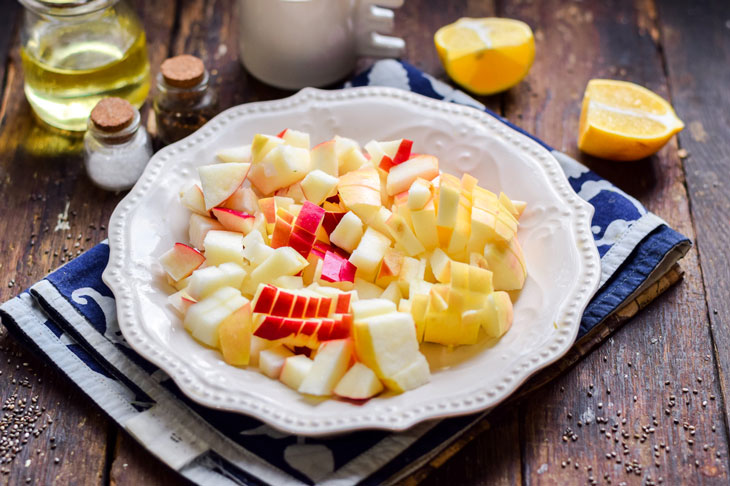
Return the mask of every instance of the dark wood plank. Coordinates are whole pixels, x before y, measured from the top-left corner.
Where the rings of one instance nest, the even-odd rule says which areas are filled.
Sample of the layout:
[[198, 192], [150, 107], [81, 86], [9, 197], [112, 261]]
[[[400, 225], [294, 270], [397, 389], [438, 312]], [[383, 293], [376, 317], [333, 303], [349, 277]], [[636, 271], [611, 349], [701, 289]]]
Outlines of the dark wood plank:
[[117, 437], [115, 451], [115, 458], [110, 473], [110, 486], [138, 485], [171, 485], [188, 486], [192, 484], [156, 458], [138, 444], [135, 439], [125, 432], [120, 432]]
[[724, 179], [730, 170], [730, 142], [728, 138], [728, 113], [730, 109], [730, 95], [725, 87], [730, 81], [730, 26], [726, 3], [721, 1], [687, 2], [671, 1], [657, 3], [661, 27], [660, 32], [670, 81], [669, 85], [673, 104], [687, 127], [679, 136], [680, 145], [687, 155], [684, 164], [687, 189], [689, 193], [698, 249], [702, 266], [702, 277], [707, 298], [715, 352], [719, 367], [719, 376], [723, 390], [726, 418], [730, 413], [729, 397], [730, 383], [730, 333], [727, 326], [730, 309], [728, 286], [730, 282], [730, 263], [727, 258], [727, 242], [730, 237], [730, 200]]
[[[727, 484], [727, 437], [717, 429], [724, 423], [720, 403], [709, 396], [719, 396], [702, 288], [697, 254], [694, 250], [682, 261], [686, 279], [647, 307], [626, 326], [573, 369], [523, 402], [521, 422], [525, 424], [524, 445], [524, 476], [529, 484], [585, 483], [592, 476], [602, 483], [609, 477], [614, 485], [624, 481], [635, 484], [661, 478], [668, 484]], [[582, 156], [575, 148], [581, 97], [587, 81], [598, 76], [632, 80], [666, 96], [668, 92], [660, 55], [652, 35], [656, 20], [652, 2], [610, 4], [549, 2], [505, 6], [504, 16], [522, 18], [535, 27], [538, 45], [536, 62], [526, 82], [509, 92], [506, 98], [506, 115], [553, 145], [577, 157], [634, 196], [690, 238], [694, 236], [676, 143], [672, 141], [656, 156], [636, 164], [618, 164]], [[638, 476], [626, 472], [627, 463], [636, 460], [644, 467]], [[684, 421], [695, 428], [695, 436], [683, 428]], [[606, 417], [607, 423], [597, 425], [595, 417]], [[676, 406], [668, 407], [672, 395], [676, 396]], [[578, 439], [571, 440], [570, 427]], [[623, 441], [629, 453], [624, 454]]]
[[[80, 152], [81, 140], [51, 131], [35, 121], [23, 93], [23, 79], [16, 34], [13, 42], [7, 68], [3, 105], [4, 122], [0, 134], [0, 193], [3, 197], [0, 221], [0, 234], [6, 235], [0, 240], [0, 301], [5, 301], [44, 276], [50, 271], [106, 237], [105, 225], [114, 207], [123, 195], [104, 192], [93, 187], [84, 172]], [[23, 362], [36, 371], [31, 389], [19, 388], [19, 399], [39, 395], [38, 404], [46, 407], [45, 413], [53, 419], [53, 424], [37, 438], [31, 436], [24, 450], [12, 463], [4, 465], [10, 472], [0, 476], [0, 484], [24, 484], [28, 476], [33, 484], [69, 484], [90, 485], [103, 484], [108, 480], [107, 441], [110, 423], [95, 406], [56, 372], [19, 347], [4, 330], [0, 339], [0, 369], [2, 378], [25, 375]], [[153, 4], [137, 1], [137, 7], [144, 21], [148, 36], [150, 58], [155, 66], [166, 55], [174, 14], [174, 3]], [[2, 389], [2, 398], [7, 399], [19, 385], [9, 384]], [[10, 25], [0, 35], [0, 48], [7, 32], [15, 32], [18, 26]], [[58, 226], [59, 222], [68, 222], [68, 230]], [[56, 447], [48, 438], [54, 435]]]

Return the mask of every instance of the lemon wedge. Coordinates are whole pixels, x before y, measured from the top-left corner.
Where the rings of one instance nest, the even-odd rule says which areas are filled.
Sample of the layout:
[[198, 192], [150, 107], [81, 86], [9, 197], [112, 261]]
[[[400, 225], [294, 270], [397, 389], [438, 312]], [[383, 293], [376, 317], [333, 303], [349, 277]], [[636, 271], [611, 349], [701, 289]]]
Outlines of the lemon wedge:
[[521, 21], [503, 18], [462, 18], [454, 23], [444, 26], [437, 31], [434, 37], [436, 49], [447, 74], [457, 83], [473, 93], [484, 95], [491, 94], [505, 90], [517, 84], [525, 77], [533, 62], [535, 53], [534, 39], [532, 31], [528, 25]]
[[594, 79], [587, 84], [583, 100], [578, 139], [578, 148], [587, 153], [598, 157], [621, 161], [632, 161], [647, 157], [658, 151], [675, 134], [684, 128], [684, 124], [677, 116], [669, 103], [652, 91], [633, 83], [615, 80]]

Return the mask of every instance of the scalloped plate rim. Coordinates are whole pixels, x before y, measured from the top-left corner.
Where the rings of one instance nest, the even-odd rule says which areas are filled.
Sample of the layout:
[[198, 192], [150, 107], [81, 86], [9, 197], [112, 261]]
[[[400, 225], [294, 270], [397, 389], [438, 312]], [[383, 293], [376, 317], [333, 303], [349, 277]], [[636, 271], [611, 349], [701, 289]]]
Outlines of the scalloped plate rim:
[[[590, 223], [595, 208], [580, 198], [570, 186], [556, 158], [540, 144], [485, 112], [463, 105], [437, 100], [407, 91], [393, 88], [368, 86], [338, 90], [321, 90], [307, 87], [287, 98], [241, 104], [223, 111], [195, 133], [155, 153], [139, 181], [114, 210], [108, 225], [110, 254], [102, 279], [115, 295], [120, 329], [132, 349], [167, 373], [185, 395], [204, 406], [249, 415], [277, 429], [288, 433], [310, 436], [323, 436], [368, 429], [402, 431], [424, 421], [469, 414], [487, 410], [494, 407], [510, 395], [531, 376], [564, 356], [575, 341], [583, 311], [599, 286], [600, 271], [587, 272], [587, 268], [600, 267], [600, 259], [592, 238], [579, 237], [577, 233], [590, 234]], [[130, 299], [128, 284], [122, 276], [125, 255], [120, 252], [113, 236], [123, 237], [116, 233], [126, 226], [126, 215], [134, 209], [138, 198], [152, 189], [152, 181], [160, 176], [159, 171], [166, 158], [182, 147], [191, 148], [196, 143], [214, 135], [213, 127], [262, 108], [268, 112], [275, 112], [314, 99], [324, 102], [339, 102], [354, 97], [388, 97], [411, 101], [429, 111], [440, 111], [467, 116], [487, 125], [489, 134], [517, 147], [519, 151], [536, 162], [557, 195], [566, 205], [573, 205], [571, 216], [573, 235], [581, 267], [576, 283], [570, 290], [571, 299], [565, 299], [559, 313], [569, 325], [554, 350], [542, 351], [540, 359], [528, 366], [524, 366], [508, 380], [508, 385], [497, 387], [499, 392], [468, 391], [457, 407], [423, 409], [411, 406], [409, 410], [398, 412], [399, 416], [363, 417], [345, 424], [335, 419], [289, 416], [285, 405], [267, 402], [256, 396], [241, 399], [238, 404], [205, 390], [206, 383], [190, 383], [184, 379], [185, 370], [180, 371], [179, 366], [190, 367], [185, 362], [169, 363], [170, 357], [151, 350], [145, 336], [136, 327], [137, 321], [122, 311], [124, 306], [132, 310], [136, 304]], [[559, 191], [561, 185], [568, 187], [569, 191]], [[572, 311], [565, 313], [569, 303]], [[275, 412], [267, 411], [273, 405]]]

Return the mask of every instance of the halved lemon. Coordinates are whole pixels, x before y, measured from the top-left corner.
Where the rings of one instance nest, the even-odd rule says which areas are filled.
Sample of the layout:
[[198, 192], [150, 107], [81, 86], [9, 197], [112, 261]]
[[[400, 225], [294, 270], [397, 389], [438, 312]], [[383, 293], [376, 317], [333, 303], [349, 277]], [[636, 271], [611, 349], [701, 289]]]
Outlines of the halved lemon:
[[484, 95], [491, 94], [505, 90], [517, 84], [525, 77], [533, 62], [535, 53], [534, 37], [531, 28], [525, 23], [514, 19], [498, 18], [462, 18], [455, 22], [440, 28], [433, 37], [438, 54], [447, 73], [455, 82], [473, 93]]
[[622, 161], [632, 161], [647, 157], [658, 151], [675, 134], [684, 128], [684, 124], [677, 116], [669, 103], [652, 91], [633, 83], [615, 80], [594, 79], [587, 84], [583, 100], [578, 139], [578, 148], [588, 154], [607, 159]]

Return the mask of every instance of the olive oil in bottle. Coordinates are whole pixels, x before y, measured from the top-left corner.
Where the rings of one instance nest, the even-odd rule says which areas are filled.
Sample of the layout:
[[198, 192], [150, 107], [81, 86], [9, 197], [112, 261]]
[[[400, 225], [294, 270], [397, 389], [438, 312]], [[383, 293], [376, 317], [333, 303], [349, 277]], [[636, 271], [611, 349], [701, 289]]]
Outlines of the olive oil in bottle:
[[[75, 7], [61, 8], [57, 3], [37, 1], [31, 5], [27, 16], [21, 53], [25, 77], [25, 94], [35, 113], [48, 124], [65, 130], [82, 131], [86, 129], [89, 115], [94, 106], [103, 98], [113, 96], [125, 99], [137, 108], [143, 104], [149, 90], [149, 64], [147, 56], [145, 34], [135, 14], [122, 2], [108, 1], [94, 11], [72, 12]], [[33, 15], [39, 5], [52, 4], [51, 10], [64, 15]], [[78, 6], [79, 2], [68, 2]]]

